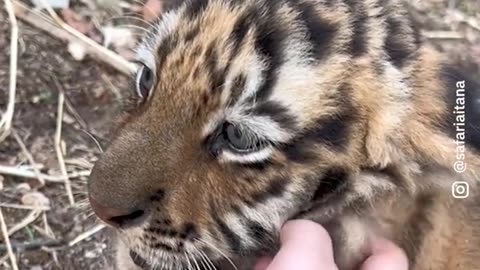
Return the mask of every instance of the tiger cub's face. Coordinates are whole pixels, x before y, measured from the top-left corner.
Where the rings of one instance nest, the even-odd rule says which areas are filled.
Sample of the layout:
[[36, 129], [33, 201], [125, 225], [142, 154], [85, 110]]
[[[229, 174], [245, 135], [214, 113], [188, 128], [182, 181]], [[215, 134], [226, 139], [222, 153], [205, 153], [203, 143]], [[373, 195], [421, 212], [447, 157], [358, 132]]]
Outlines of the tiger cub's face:
[[[373, 74], [379, 70], [394, 70], [393, 64], [383, 63], [382, 45], [387, 34], [372, 27], [386, 19], [376, 1], [361, 3], [324, 1], [249, 1], [193, 0], [164, 16], [138, 49], [139, 68], [136, 77], [136, 106], [124, 119], [109, 148], [94, 168], [89, 188], [92, 207], [100, 218], [116, 228], [131, 251], [132, 257], [137, 264], [146, 268], [175, 269], [188, 266], [205, 257], [215, 261], [223, 256], [247, 254], [272, 248], [283, 223], [303, 210], [313, 198], [322, 198], [344, 187], [350, 173], [364, 162], [365, 112], [361, 104], [366, 97], [356, 90], [354, 74]], [[365, 16], [357, 21], [354, 16]]]

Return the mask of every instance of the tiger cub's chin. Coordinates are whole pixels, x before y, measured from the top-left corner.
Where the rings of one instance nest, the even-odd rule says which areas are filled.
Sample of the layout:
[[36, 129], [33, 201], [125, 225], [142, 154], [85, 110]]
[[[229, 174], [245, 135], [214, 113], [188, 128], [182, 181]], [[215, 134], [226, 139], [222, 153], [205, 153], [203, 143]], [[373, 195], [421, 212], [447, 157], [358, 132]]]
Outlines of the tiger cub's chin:
[[130, 255], [130, 251], [126, 245], [118, 238], [117, 238], [114, 245], [115, 252], [114, 265], [114, 270], [143, 270], [134, 263]]

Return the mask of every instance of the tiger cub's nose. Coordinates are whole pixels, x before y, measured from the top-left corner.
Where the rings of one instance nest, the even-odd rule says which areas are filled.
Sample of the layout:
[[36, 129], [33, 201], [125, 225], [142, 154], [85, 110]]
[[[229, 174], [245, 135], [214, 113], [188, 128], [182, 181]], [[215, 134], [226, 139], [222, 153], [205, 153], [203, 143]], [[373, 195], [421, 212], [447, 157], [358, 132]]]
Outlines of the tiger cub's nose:
[[145, 209], [138, 209], [140, 208], [132, 209], [124, 209], [108, 207], [101, 204], [91, 196], [89, 197], [90, 204], [95, 214], [103, 221], [112, 226], [117, 228], [121, 228], [137, 224], [142, 221], [145, 214]]

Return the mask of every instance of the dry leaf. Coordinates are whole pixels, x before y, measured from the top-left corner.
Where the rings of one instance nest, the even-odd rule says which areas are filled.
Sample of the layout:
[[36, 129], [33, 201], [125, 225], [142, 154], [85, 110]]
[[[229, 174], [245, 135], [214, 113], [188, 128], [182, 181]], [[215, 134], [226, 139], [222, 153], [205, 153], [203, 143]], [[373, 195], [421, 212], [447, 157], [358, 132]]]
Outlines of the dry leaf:
[[163, 5], [161, 0], [148, 0], [143, 7], [143, 18], [149, 22], [157, 20], [159, 18], [163, 11]]
[[27, 193], [22, 197], [21, 201], [24, 205], [31, 206], [49, 207], [50, 205], [50, 201], [43, 193], [37, 192], [29, 192], [31, 193]]
[[93, 22], [89, 22], [76, 13], [71, 9], [70, 8], [66, 8], [61, 11], [62, 16], [66, 23], [68, 24], [83, 34], [87, 34], [95, 28]]
[[90, 21], [78, 14], [70, 8], [65, 8], [67, 9], [62, 9], [61, 14], [66, 23], [81, 33], [89, 37], [98, 43], [101, 43], [103, 39], [95, 25], [92, 21]]

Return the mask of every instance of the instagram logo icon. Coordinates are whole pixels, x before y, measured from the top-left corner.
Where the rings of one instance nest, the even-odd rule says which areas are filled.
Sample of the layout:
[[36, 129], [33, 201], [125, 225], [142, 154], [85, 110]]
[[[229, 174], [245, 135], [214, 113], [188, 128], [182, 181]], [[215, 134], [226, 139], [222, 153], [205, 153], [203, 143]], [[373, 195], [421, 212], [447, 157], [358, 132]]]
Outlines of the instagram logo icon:
[[469, 184], [466, 182], [454, 182], [452, 186], [452, 194], [454, 198], [459, 199], [465, 199], [469, 197]]

